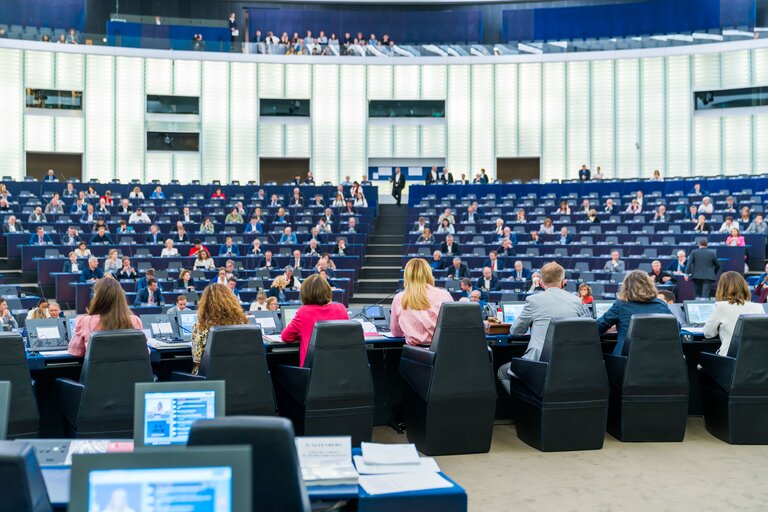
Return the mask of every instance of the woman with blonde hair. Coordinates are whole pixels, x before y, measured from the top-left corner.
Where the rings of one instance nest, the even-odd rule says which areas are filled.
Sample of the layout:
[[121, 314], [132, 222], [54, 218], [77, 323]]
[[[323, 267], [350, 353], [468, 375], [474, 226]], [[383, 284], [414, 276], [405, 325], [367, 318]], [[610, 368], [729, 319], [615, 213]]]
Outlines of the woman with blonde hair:
[[212, 284], [205, 288], [199, 302], [197, 310], [198, 320], [193, 328], [192, 337], [193, 375], [198, 373], [210, 328], [217, 326], [246, 325], [248, 320], [238, 300], [226, 285]]
[[751, 293], [745, 279], [738, 272], [728, 271], [721, 275], [717, 286], [714, 310], [704, 326], [703, 333], [706, 338], [720, 337], [721, 345], [717, 352], [718, 355], [727, 356], [734, 330], [739, 317], [745, 314], [765, 314], [762, 304], [751, 302]]
[[268, 297], [266, 301], [266, 310], [269, 311], [278, 311], [279, 308], [279, 304], [277, 298], [273, 297]]
[[300, 366], [304, 365], [306, 354], [315, 324], [320, 321], [345, 320], [349, 319], [346, 307], [343, 304], [332, 302], [332, 288], [325, 278], [318, 274], [311, 274], [302, 284], [300, 291], [300, 296], [302, 304], [291, 321], [284, 329], [281, 334], [281, 340], [287, 343], [300, 341]]
[[405, 337], [406, 343], [410, 345], [427, 345], [431, 343], [435, 329], [437, 319], [442, 303], [454, 301], [447, 290], [434, 287], [434, 278], [429, 265], [426, 260], [419, 258], [413, 258], [405, 265], [404, 276], [404, 291], [397, 294], [392, 301], [390, 329], [394, 336]]
[[286, 302], [285, 291], [288, 283], [286, 278], [284, 274], [280, 274], [273, 281], [268, 291], [266, 292], [268, 297], [272, 297], [276, 298], [280, 302]]
[[658, 298], [658, 293], [654, 281], [646, 272], [639, 270], [634, 270], [626, 274], [617, 294], [617, 299], [608, 311], [597, 320], [598, 332], [603, 333], [615, 325], [617, 326], [618, 337], [616, 346], [613, 352], [616, 355], [621, 355], [624, 342], [632, 316], [636, 314], [672, 314], [667, 304], [662, 300]]
[[87, 309], [87, 314], [77, 318], [75, 325], [73, 336], [68, 345], [68, 354], [81, 358], [86, 352], [92, 333], [99, 331], [105, 331], [125, 329], [142, 329], [142, 323], [139, 317], [132, 314], [127, 302], [125, 293], [117, 279], [106, 278], [95, 281], [94, 290], [94, 295]]
[[120, 270], [122, 266], [121, 260], [118, 257], [118, 253], [117, 249], [109, 249], [108, 257], [105, 261], [104, 266], [104, 273], [110, 273], [116, 275]]

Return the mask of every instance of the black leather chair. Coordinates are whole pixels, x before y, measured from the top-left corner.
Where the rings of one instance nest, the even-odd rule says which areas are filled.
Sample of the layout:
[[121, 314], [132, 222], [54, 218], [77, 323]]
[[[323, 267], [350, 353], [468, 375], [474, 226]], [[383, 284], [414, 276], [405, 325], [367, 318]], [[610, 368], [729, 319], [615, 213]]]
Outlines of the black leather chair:
[[426, 455], [446, 455], [489, 452], [493, 433], [496, 398], [495, 380], [491, 355], [485, 338], [481, 310], [477, 303], [443, 303], [439, 315], [430, 349], [404, 346], [400, 362], [400, 373], [405, 382], [403, 389], [403, 409], [409, 442], [415, 443], [418, 450]]
[[593, 319], [583, 318], [553, 319], [549, 325], [539, 362], [516, 357], [512, 359], [510, 368], [517, 377], [501, 383], [513, 399], [517, 435], [522, 441], [542, 451], [562, 451], [600, 449], [603, 445], [607, 420], [609, 389], [596, 323]]
[[685, 434], [688, 406], [689, 385], [686, 366], [677, 321], [673, 315], [643, 314], [632, 317], [620, 357], [610, 354], [604, 355], [610, 386], [608, 432], [621, 441], [638, 442], [657, 442], [682, 441]]
[[134, 397], [135, 382], [153, 382], [153, 374], [144, 333], [137, 330], [100, 331], [93, 334], [88, 345], [79, 382], [61, 378], [57, 379], [57, 388], [66, 423], [70, 436], [81, 438], [131, 438], [133, 433]]
[[209, 332], [198, 375], [176, 372], [171, 375], [174, 380], [222, 380], [226, 382], [226, 415], [274, 415], [276, 407], [271, 377], [268, 369], [261, 328], [252, 324], [238, 326], [214, 326]]
[[302, 512], [311, 510], [307, 491], [303, 482], [296, 451], [293, 428], [290, 421], [284, 418], [236, 416], [196, 422], [192, 425], [187, 444], [191, 446], [198, 445], [251, 445], [253, 457], [252, 472], [252, 488], [253, 510], [272, 512], [292, 511]]
[[0, 334], [0, 381], [11, 381], [11, 395], [7, 435], [9, 439], [38, 437], [40, 418], [38, 406], [27, 360], [23, 340], [20, 334], [15, 333]]
[[5, 441], [0, 441], [0, 495], [3, 501], [0, 510], [18, 512], [52, 512], [53, 508], [50, 503], [44, 480], [36, 458], [34, 449], [25, 443]]
[[327, 321], [316, 323], [312, 335], [303, 367], [279, 366], [276, 371], [278, 410], [281, 416], [290, 418], [298, 435], [351, 435], [353, 444], [371, 440], [374, 414], [374, 394], [372, 377], [368, 361], [362, 326], [355, 321]]
[[742, 315], [737, 322], [727, 356], [721, 356], [710, 353], [701, 353], [699, 374], [706, 428], [714, 436], [731, 444], [768, 444], [768, 334], [768, 315]]

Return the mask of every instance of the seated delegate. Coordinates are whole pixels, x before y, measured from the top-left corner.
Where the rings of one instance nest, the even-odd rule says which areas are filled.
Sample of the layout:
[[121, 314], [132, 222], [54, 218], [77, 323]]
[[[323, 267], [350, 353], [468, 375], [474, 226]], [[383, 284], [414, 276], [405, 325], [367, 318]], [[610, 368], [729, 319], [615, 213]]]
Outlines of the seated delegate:
[[740, 316], [746, 314], [764, 314], [763, 305], [751, 301], [751, 293], [745, 280], [738, 272], [729, 271], [723, 273], [720, 277], [716, 292], [714, 309], [703, 329], [703, 333], [706, 338], [720, 337], [721, 345], [716, 354], [723, 356], [727, 355], [736, 324]]
[[191, 349], [193, 360], [192, 374], [198, 374], [209, 331], [213, 326], [246, 325], [248, 320], [238, 300], [226, 285], [213, 284], [206, 287], [202, 294], [197, 308], [198, 320], [193, 328]]

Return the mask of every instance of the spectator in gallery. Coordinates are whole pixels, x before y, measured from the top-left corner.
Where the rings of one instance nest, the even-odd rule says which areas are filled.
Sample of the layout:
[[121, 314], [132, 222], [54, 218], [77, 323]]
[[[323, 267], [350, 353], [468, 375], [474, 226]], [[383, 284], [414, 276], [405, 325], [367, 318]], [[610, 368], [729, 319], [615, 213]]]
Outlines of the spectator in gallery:
[[653, 173], [652, 177], [650, 181], [662, 182], [665, 180], [664, 179], [661, 175], [661, 171], [657, 169], [653, 171]]
[[66, 39], [66, 43], [69, 44], [79, 44], [79, 38], [74, 28], [71, 28], [68, 33]]
[[583, 182], [588, 181], [591, 179], [591, 171], [587, 168], [586, 164], [583, 164], [581, 168], [578, 172], [578, 176], [579, 180]]
[[[66, 35], [64, 34], [60, 34], [58, 41], [57, 39], [57, 44], [67, 44], [66, 37]], [[1, 28], [0, 30], [2, 30]]]
[[625, 271], [625, 263], [620, 259], [620, 255], [618, 251], [615, 250], [611, 252], [611, 259], [604, 265], [603, 272], [620, 273]]
[[768, 224], [765, 223], [763, 215], [757, 214], [754, 221], [748, 226], [745, 232], [751, 234], [768, 234]]
[[230, 41], [233, 45], [239, 36], [239, 31], [235, 13], [231, 12], [228, 19], [228, 24], [230, 35]]
[[592, 180], [602, 180], [604, 179], [604, 175], [602, 171], [600, 166], [598, 166], [595, 173], [592, 177]]

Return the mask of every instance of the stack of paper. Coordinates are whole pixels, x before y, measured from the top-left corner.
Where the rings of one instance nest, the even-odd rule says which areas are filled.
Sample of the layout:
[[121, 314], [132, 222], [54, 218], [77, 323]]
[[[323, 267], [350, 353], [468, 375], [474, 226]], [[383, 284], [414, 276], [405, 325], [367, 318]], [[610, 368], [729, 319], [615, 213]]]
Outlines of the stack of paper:
[[371, 443], [361, 443], [362, 456], [355, 456], [354, 460], [357, 471], [362, 475], [358, 483], [370, 494], [382, 494], [451, 487], [451, 483], [436, 473], [441, 470], [433, 458], [420, 458], [414, 444], [404, 444], [390, 445]]
[[358, 485], [358, 474], [352, 464], [351, 437], [299, 437], [295, 441], [304, 483], [309, 486]]

